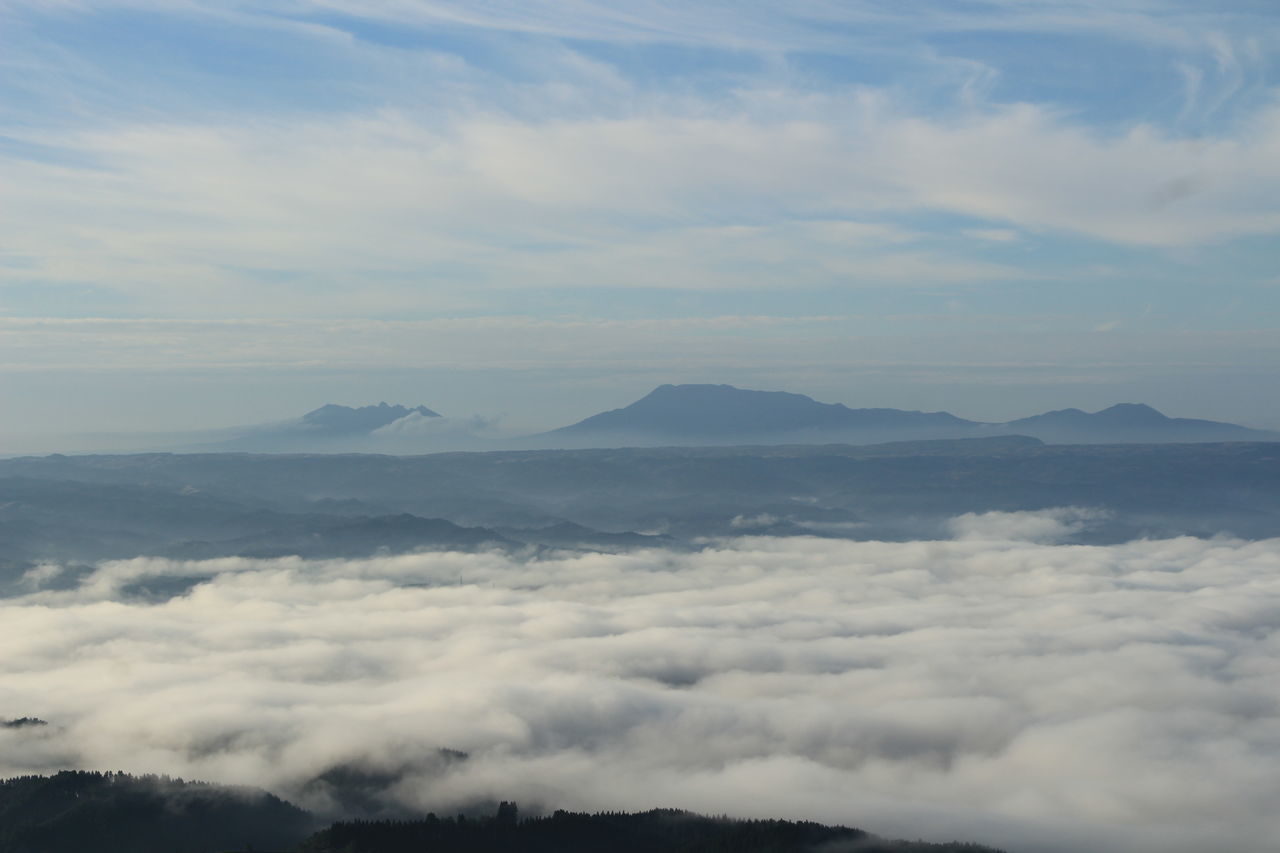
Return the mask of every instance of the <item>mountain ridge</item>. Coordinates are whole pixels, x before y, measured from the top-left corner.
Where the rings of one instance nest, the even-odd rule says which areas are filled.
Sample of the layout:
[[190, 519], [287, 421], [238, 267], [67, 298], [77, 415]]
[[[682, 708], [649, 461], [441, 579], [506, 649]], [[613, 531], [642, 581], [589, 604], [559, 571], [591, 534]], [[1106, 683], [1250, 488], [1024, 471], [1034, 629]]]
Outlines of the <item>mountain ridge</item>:
[[627, 406], [600, 413], [532, 438], [569, 447], [602, 446], [602, 442], [676, 445], [700, 442], [719, 444], [846, 442], [860, 444], [900, 440], [932, 440], [1002, 435], [1024, 435], [1053, 443], [1104, 443], [1210, 441], [1280, 441], [1280, 434], [1210, 420], [1168, 417], [1147, 404], [1125, 402], [1091, 413], [1071, 407], [1004, 422], [971, 421], [944, 411], [930, 412], [884, 408], [851, 408], [840, 403], [822, 403], [807, 396], [788, 392], [740, 389], [733, 386], [704, 384], [675, 385], [665, 384]]
[[457, 450], [566, 449], [621, 447], [854, 444], [865, 445], [907, 441], [933, 441], [1021, 435], [1056, 444], [1163, 443], [1238, 441], [1280, 441], [1280, 433], [1204, 419], [1169, 417], [1147, 404], [1125, 401], [1094, 412], [1068, 407], [1002, 422], [971, 421], [946, 411], [925, 411], [875, 407], [854, 408], [838, 402], [826, 403], [795, 392], [758, 390], [709, 384], [663, 384], [626, 406], [597, 413], [568, 425], [533, 435], [502, 438], [476, 430], [470, 421], [447, 418], [421, 404], [415, 407], [386, 403], [356, 407], [328, 403], [292, 420], [243, 428], [222, 441], [180, 449], [201, 451], [422, 453]]
[[320, 430], [331, 434], [368, 433], [415, 413], [427, 418], [439, 418], [440, 414], [422, 405], [411, 408], [400, 405], [389, 405], [385, 401], [371, 406], [352, 407], [328, 403], [303, 415], [298, 421], [305, 427]]
[[369, 439], [378, 431], [409, 418], [430, 421], [445, 420], [439, 413], [423, 405], [409, 407], [384, 401], [377, 404], [356, 407], [327, 403], [296, 418], [275, 422], [242, 427], [231, 431], [231, 437], [181, 450], [271, 452], [308, 450]]
[[[819, 429], [842, 425], [855, 419], [865, 423], [887, 418], [899, 422], [905, 421], [938, 426], [965, 423], [949, 413], [908, 411], [892, 409], [852, 409], [840, 403], [820, 403], [805, 395], [781, 391], [761, 391], [742, 389], [729, 385], [696, 384], [678, 385], [664, 384], [629, 406], [601, 413], [552, 432], [557, 433], [588, 432], [595, 429], [654, 427], [660, 428], [670, 427], [670, 418], [685, 416], [681, 426], [690, 431], [712, 433], [730, 427], [749, 427], [757, 431], [796, 428]], [[690, 424], [687, 417], [691, 414], [700, 415], [701, 421]]]

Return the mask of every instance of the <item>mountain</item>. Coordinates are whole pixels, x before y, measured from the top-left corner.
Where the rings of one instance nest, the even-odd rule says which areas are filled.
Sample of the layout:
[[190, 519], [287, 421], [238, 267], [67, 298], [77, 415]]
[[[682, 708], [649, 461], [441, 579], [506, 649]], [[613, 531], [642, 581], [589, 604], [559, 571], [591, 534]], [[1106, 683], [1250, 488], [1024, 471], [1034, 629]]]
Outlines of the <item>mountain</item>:
[[75, 771], [64, 771], [49, 777], [31, 775], [0, 780], [0, 852], [13, 853], [156, 853], [179, 850], [194, 853], [215, 853], [247, 845], [259, 849], [291, 849], [315, 828], [315, 819], [298, 807], [258, 789], [190, 782], [161, 776]]
[[824, 403], [798, 393], [741, 389], [727, 384], [664, 384], [627, 406], [593, 415], [573, 424], [541, 434], [514, 438], [503, 434], [499, 421], [482, 417], [449, 418], [421, 405], [412, 408], [388, 403], [358, 407], [327, 404], [291, 420], [234, 429], [191, 443], [163, 446], [165, 450], [183, 452], [316, 453], [373, 453], [399, 455], [443, 452], [641, 447], [701, 447], [848, 444], [856, 445], [1021, 436], [1056, 444], [1167, 443], [1240, 441], [1280, 441], [1280, 434], [1217, 421], [1169, 417], [1141, 403], [1122, 403], [1092, 414], [1072, 407], [1005, 422], [974, 422], [944, 411], [929, 412], [886, 408], [852, 408], [840, 403]]
[[298, 426], [300, 430], [328, 436], [342, 436], [356, 434], [366, 434], [416, 413], [422, 417], [435, 418], [441, 417], [438, 413], [420, 405], [414, 408], [407, 408], [401, 405], [389, 405], [384, 401], [377, 405], [355, 408], [333, 404], [327, 404], [303, 415]]
[[851, 409], [841, 404], [820, 403], [804, 395], [786, 392], [745, 390], [728, 385], [667, 385], [661, 386], [629, 406], [595, 415], [575, 424], [546, 433], [541, 437], [561, 446], [600, 446], [600, 442], [629, 443], [642, 445], [691, 444], [810, 443], [858, 439], [857, 444], [905, 438], [922, 439], [962, 436], [972, 424], [943, 411], [930, 413], [879, 408]]
[[1000, 424], [969, 421], [946, 412], [926, 412], [881, 408], [850, 408], [838, 403], [822, 403], [804, 395], [785, 392], [746, 390], [727, 385], [663, 385], [629, 406], [597, 414], [574, 424], [532, 438], [535, 446], [569, 448], [595, 447], [847, 443], [851, 444], [1022, 435], [1061, 444], [1280, 441], [1280, 434], [1214, 421], [1168, 417], [1147, 405], [1132, 403], [1119, 404], [1094, 414], [1068, 408]]
[[886, 840], [855, 828], [771, 819], [742, 820], [725, 817], [708, 817], [676, 809], [655, 809], [642, 813], [608, 812], [590, 814], [557, 810], [550, 815], [521, 819], [515, 803], [500, 802], [494, 817], [437, 817], [433, 814], [418, 820], [340, 821], [305, 840], [300, 848], [307, 853], [344, 853], [357, 850], [366, 853], [416, 853], [427, 849], [436, 853], [593, 853], [604, 849], [620, 853], [649, 853], [653, 851], [737, 851], [741, 853], [798, 853], [802, 851], [857, 851], [861, 853], [1001, 853], [993, 848], [970, 843]]
[[292, 420], [246, 427], [235, 430], [230, 438], [192, 448], [204, 451], [290, 452], [376, 450], [379, 442], [378, 430], [409, 423], [416, 425], [444, 420], [440, 414], [422, 405], [413, 408], [381, 402], [376, 405], [357, 407], [327, 404]]
[[1095, 413], [1087, 413], [1075, 408], [1054, 411], [1001, 424], [1008, 431], [1034, 436], [1050, 443], [1092, 443], [1244, 441], [1275, 440], [1276, 435], [1232, 424], [1198, 419], [1170, 418], [1146, 404], [1122, 403]]
[[[860, 853], [1001, 853], [995, 849], [970, 843], [936, 843], [887, 840], [852, 827], [771, 819], [745, 820], [704, 816], [676, 809], [657, 809], [641, 813], [612, 812], [589, 814], [556, 810], [552, 814], [522, 818], [515, 802], [499, 801], [494, 812], [478, 802], [461, 810], [457, 817], [409, 812], [393, 820], [368, 820], [359, 816], [385, 803], [396, 775], [370, 774], [338, 767], [316, 778], [350, 812], [324, 829], [315, 815], [260, 789], [119, 772], [62, 771], [50, 776], [29, 775], [0, 780], [0, 853], [215, 853], [219, 851], [300, 850], [309, 853], [414, 853], [423, 852], [583, 853], [607, 849], [621, 853], [644, 853], [655, 850], [699, 851], [730, 850], [748, 853], [818, 850], [856, 850]], [[464, 753], [440, 750], [444, 763], [466, 758]]]

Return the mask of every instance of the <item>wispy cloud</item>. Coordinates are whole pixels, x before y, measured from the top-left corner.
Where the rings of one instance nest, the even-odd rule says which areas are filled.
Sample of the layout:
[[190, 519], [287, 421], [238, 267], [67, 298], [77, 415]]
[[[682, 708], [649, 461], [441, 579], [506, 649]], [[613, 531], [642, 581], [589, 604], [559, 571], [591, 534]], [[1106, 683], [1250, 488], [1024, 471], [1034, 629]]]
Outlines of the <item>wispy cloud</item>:
[[[983, 112], [952, 121], [900, 114], [879, 97], [829, 97], [784, 117], [756, 118], [747, 102], [727, 118], [653, 117], [540, 122], [470, 118], [440, 130], [399, 112], [299, 123], [260, 122], [237, 128], [152, 125], [29, 140], [70, 149], [99, 168], [14, 159], [0, 164], [6, 174], [8, 251], [29, 263], [0, 269], [0, 281], [90, 282], [115, 290], [147, 312], [226, 311], [248, 304], [267, 312], [295, 305], [298, 286], [310, 292], [312, 309], [348, 311], [344, 293], [359, 282], [366, 305], [438, 305], [478, 287], [493, 289], [563, 286], [806, 288], [890, 283], [901, 286], [1037, 277], [1033, 270], [958, 255], [924, 231], [908, 242], [882, 217], [940, 213], [1136, 246], [1188, 246], [1277, 231], [1280, 216], [1271, 200], [1280, 192], [1280, 112], [1269, 111], [1238, 137], [1184, 142], [1143, 127], [1110, 139], [1030, 106]], [[988, 239], [1005, 231], [990, 228], [977, 232]]]
[[236, 4], [232, 9], [210, 0], [106, 0], [100, 3], [83, 0], [5, 0], [4, 7], [36, 6], [83, 13], [108, 8], [161, 11], [181, 15], [205, 14], [248, 19], [319, 21], [337, 28], [345, 21], [376, 20], [429, 29], [447, 26], [593, 40], [694, 42], [762, 49], [802, 49], [860, 37], [857, 30], [832, 30], [831, 24], [859, 25], [865, 30], [898, 29], [912, 33], [974, 30], [1106, 33], [1127, 40], [1162, 40], [1178, 42], [1196, 37], [1207, 20], [1223, 26], [1267, 18], [1255, 3], [1222, 3], [1212, 9], [1179, 0], [1127, 0], [1118, 3], [1089, 0], [987, 0], [962, 6], [939, 0], [905, 6], [880, 0], [852, 0], [836, 3], [820, 0], [801, 0], [782, 11], [766, 4], [743, 5], [721, 0], [686, 6], [645, 0], [627, 3], [598, 0], [469, 3], [458, 0], [286, 0], [256, 0]]

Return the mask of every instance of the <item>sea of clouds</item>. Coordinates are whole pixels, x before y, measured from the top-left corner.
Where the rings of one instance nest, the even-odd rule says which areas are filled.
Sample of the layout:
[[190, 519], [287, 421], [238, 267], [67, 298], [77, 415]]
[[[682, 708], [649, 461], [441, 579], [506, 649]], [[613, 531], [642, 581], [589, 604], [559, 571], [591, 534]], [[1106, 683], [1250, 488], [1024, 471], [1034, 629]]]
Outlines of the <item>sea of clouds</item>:
[[[357, 767], [383, 782], [377, 796], [389, 806], [446, 811], [493, 799], [516, 799], [523, 808], [624, 809], [676, 806], [705, 812], [840, 821], [886, 835], [983, 841], [1020, 852], [1268, 850], [1280, 833], [1280, 541], [1177, 539], [1097, 547], [1052, 543], [1089, 514], [1060, 511], [961, 517], [950, 541], [860, 542], [815, 538], [742, 537], [690, 552], [650, 550], [621, 554], [432, 553], [338, 561], [228, 559], [193, 563], [144, 558], [102, 564], [73, 589], [49, 589], [63, 568], [48, 565], [30, 575], [30, 593], [0, 601], [0, 716], [41, 716], [50, 726], [0, 729], [0, 775], [73, 767], [150, 772], [259, 785], [315, 809], [333, 809], [325, 788], [307, 783], [334, 766]], [[177, 575], [194, 584], [167, 598], [137, 592]], [[466, 760], [442, 760], [440, 748], [465, 751]]]

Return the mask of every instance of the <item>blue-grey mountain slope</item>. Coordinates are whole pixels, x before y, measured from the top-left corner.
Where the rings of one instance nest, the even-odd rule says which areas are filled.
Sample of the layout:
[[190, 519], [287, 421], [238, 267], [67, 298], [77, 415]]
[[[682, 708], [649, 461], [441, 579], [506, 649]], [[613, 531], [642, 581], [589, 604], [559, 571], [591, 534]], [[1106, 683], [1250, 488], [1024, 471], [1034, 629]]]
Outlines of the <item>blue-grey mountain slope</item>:
[[1092, 414], [1070, 408], [1003, 423], [985, 423], [966, 420], [946, 412], [926, 412], [881, 408], [850, 408], [838, 403], [822, 403], [800, 394], [739, 389], [728, 385], [664, 385], [629, 406], [597, 414], [580, 422], [534, 437], [535, 446], [571, 448], [622, 446], [687, 446], [846, 443], [854, 444], [1012, 435], [1026, 435], [1051, 443], [1074, 444], [1203, 442], [1280, 440], [1279, 434], [1213, 421], [1167, 417], [1147, 405], [1125, 403]]
[[1144, 404], [1124, 403], [1093, 413], [1068, 408], [1001, 423], [970, 421], [944, 411], [929, 412], [882, 408], [852, 408], [840, 403], [824, 403], [798, 393], [742, 389], [722, 384], [665, 384], [627, 406], [593, 415], [575, 424], [525, 438], [502, 438], [483, 418], [447, 418], [422, 405], [413, 408], [385, 403], [360, 407], [327, 404], [296, 419], [231, 430], [222, 439], [169, 448], [184, 452], [327, 453], [360, 452], [410, 454], [460, 450], [576, 449], [619, 447], [867, 444], [1022, 435], [1057, 444], [1166, 443], [1280, 440], [1280, 434], [1209, 420], [1171, 418]]
[[421, 405], [413, 408], [381, 402], [375, 406], [367, 406], [356, 408], [333, 404], [327, 404], [302, 416], [296, 428], [312, 434], [333, 436], [369, 433], [405, 417], [415, 414], [430, 418], [439, 418], [440, 414]]
[[236, 430], [231, 438], [204, 446], [198, 449], [257, 452], [297, 452], [369, 450], [377, 431], [407, 420], [418, 422], [442, 418], [438, 413], [422, 405], [412, 408], [382, 402], [376, 405], [353, 407], [334, 404], [326, 404], [293, 420], [247, 427]]
[[1134, 403], [1117, 404], [1096, 413], [1087, 413], [1077, 409], [1058, 410], [997, 425], [1007, 431], [1033, 436], [1050, 443], [1206, 442], [1275, 440], [1280, 439], [1276, 434], [1227, 423], [1196, 419], [1168, 417], [1150, 406]]
[[595, 415], [575, 424], [544, 434], [543, 439], [560, 446], [605, 446], [609, 443], [651, 446], [693, 444], [704, 445], [844, 442], [867, 443], [905, 439], [951, 438], [967, 435], [972, 423], [945, 412], [922, 412], [879, 408], [851, 409], [841, 404], [821, 403], [801, 394], [740, 389], [727, 385], [663, 385], [629, 406]]

